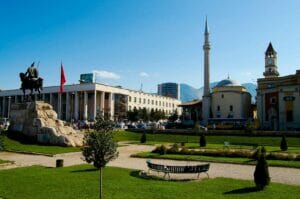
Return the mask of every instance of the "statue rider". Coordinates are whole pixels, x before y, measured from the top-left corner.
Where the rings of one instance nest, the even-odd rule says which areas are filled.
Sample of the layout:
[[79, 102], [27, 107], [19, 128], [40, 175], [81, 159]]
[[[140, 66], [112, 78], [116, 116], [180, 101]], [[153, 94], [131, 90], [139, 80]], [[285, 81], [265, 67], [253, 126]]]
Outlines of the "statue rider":
[[37, 80], [39, 75], [38, 72], [37, 68], [34, 66], [35, 62], [33, 62], [30, 67], [29, 66], [25, 74], [25, 76], [26, 76], [31, 80], [35, 81]]

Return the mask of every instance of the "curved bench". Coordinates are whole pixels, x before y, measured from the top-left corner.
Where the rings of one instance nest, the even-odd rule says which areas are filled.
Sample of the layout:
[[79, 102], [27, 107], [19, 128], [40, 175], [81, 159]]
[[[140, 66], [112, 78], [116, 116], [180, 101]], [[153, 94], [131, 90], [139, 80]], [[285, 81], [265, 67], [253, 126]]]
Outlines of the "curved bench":
[[149, 168], [148, 172], [149, 174], [151, 169], [152, 170], [158, 172], [163, 172], [164, 174], [164, 179], [167, 174], [170, 180], [170, 173], [198, 173], [197, 179], [198, 177], [199, 179], [200, 173], [206, 173], [207, 177], [209, 178], [208, 172], [210, 165], [211, 164], [207, 164], [188, 166], [176, 166], [155, 164], [153, 163], [149, 160], [146, 161], [148, 168]]

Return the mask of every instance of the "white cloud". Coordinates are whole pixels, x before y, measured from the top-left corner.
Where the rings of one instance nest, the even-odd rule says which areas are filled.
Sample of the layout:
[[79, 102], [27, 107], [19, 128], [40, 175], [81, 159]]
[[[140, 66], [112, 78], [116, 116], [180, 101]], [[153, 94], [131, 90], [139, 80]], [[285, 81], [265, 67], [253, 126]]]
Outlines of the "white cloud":
[[94, 76], [105, 79], [120, 79], [120, 76], [117, 74], [112, 72], [106, 71], [99, 71], [95, 70], [92, 72], [96, 75]]
[[149, 77], [149, 74], [145, 72], [141, 72], [140, 75], [142, 77]]

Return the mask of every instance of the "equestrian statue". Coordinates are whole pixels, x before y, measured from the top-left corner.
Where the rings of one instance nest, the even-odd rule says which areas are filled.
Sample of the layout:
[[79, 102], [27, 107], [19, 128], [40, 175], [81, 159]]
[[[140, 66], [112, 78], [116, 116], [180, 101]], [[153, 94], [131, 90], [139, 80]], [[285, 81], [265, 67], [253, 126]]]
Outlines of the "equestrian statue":
[[40, 96], [40, 92], [43, 88], [43, 79], [40, 77], [39, 76], [38, 69], [34, 66], [35, 62], [33, 62], [30, 67], [29, 66], [26, 72], [27, 73], [20, 73], [19, 75], [22, 83], [21, 86], [21, 90], [23, 90], [23, 95], [25, 100], [25, 98], [26, 90], [28, 89], [31, 91], [30, 94], [31, 99], [33, 95], [33, 90], [37, 91], [39, 94]]

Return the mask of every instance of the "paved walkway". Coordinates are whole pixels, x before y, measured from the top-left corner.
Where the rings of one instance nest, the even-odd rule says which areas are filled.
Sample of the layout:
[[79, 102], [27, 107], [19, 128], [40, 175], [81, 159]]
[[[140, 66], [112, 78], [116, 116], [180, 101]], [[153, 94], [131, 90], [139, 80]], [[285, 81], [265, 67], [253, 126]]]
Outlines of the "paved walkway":
[[[0, 152], [0, 159], [13, 161], [16, 163], [13, 165], [1, 166], [0, 169], [8, 169], [12, 168], [36, 165], [40, 165], [50, 167], [55, 167], [55, 163], [56, 159], [64, 159], [64, 165], [67, 166], [82, 164], [86, 162], [83, 160], [80, 152], [63, 154], [55, 155], [54, 157], [50, 157], [39, 155], [32, 155], [15, 153], [7, 152]], [[127, 146], [123, 146], [118, 148], [119, 153], [119, 157], [115, 160], [109, 163], [109, 166], [113, 166], [125, 168], [144, 170], [146, 171], [148, 170], [144, 159], [138, 158], [131, 158], [130, 155], [138, 152], [147, 151], [151, 151], [155, 146], [141, 145], [129, 145]], [[210, 167], [209, 174], [210, 178], [221, 177], [240, 179], [253, 180], [253, 175], [255, 167], [254, 165], [244, 165], [221, 163], [210, 163]], [[300, 185], [300, 169], [291, 168], [273, 167], [269, 167], [269, 170], [272, 182], [284, 183], [285, 184]], [[202, 164], [205, 162], [195, 161], [188, 162], [186, 161], [162, 160], [151, 160], [154, 162], [159, 164], [178, 165], [187, 165]], [[198, 174], [171, 174], [171, 178], [179, 179], [186, 178], [196, 178]], [[206, 175], [204, 174], [199, 176], [203, 179]]]

